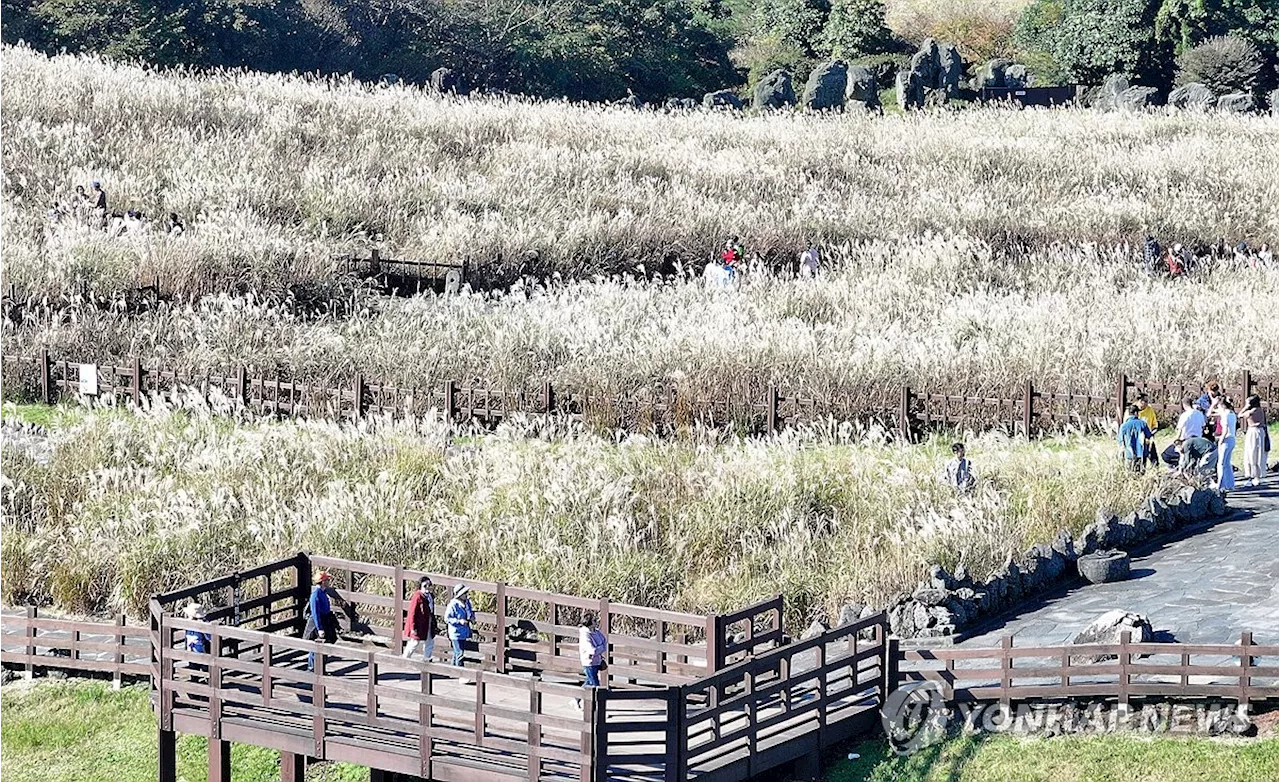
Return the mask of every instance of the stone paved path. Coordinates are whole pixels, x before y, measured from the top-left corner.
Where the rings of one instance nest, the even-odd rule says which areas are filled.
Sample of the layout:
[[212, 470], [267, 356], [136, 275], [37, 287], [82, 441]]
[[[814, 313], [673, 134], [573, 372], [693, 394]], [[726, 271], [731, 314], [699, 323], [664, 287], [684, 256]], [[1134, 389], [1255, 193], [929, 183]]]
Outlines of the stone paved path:
[[1238, 642], [1242, 630], [1252, 631], [1256, 643], [1275, 644], [1280, 640], [1280, 557], [1280, 520], [1277, 497], [1277, 479], [1273, 473], [1261, 487], [1241, 489], [1228, 495], [1228, 505], [1234, 512], [1223, 520], [1190, 528], [1185, 535], [1133, 558], [1129, 581], [1098, 585], [1079, 584], [1057, 589], [997, 623], [974, 628], [980, 633], [958, 642], [957, 647], [998, 647], [1002, 634], [1013, 634], [1015, 646], [1060, 645], [1068, 642], [1097, 616], [1113, 608], [1146, 614], [1155, 632], [1171, 634], [1165, 640], [1206, 643]]

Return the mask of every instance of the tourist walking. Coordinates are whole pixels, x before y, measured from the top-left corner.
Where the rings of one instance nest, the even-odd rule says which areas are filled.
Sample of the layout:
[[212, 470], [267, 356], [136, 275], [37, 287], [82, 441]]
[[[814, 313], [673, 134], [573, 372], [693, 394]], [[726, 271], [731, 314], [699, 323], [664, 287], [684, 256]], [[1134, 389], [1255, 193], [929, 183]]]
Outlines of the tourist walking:
[[452, 664], [457, 667], [463, 667], [464, 654], [463, 643], [472, 636], [472, 624], [475, 620], [475, 613], [468, 596], [469, 589], [464, 583], [458, 583], [453, 590], [453, 596], [446, 609], [445, 620], [448, 626], [448, 632], [452, 648]]
[[599, 673], [604, 668], [608, 649], [608, 643], [606, 637], [596, 624], [595, 617], [588, 613], [582, 619], [579, 630], [579, 649], [580, 659], [584, 670], [585, 682], [584, 686], [591, 687], [600, 687]]
[[1117, 438], [1127, 468], [1136, 472], [1142, 472], [1144, 463], [1145, 444], [1154, 437], [1147, 425], [1138, 416], [1138, 407], [1132, 404], [1126, 408], [1126, 419], [1120, 426]]
[[817, 247], [812, 245], [800, 254], [798, 273], [801, 278], [812, 278], [817, 276], [819, 269], [819, 251]]
[[976, 481], [973, 475], [971, 462], [966, 457], [965, 444], [957, 442], [952, 444], [951, 449], [953, 457], [946, 465], [944, 481], [958, 493], [967, 493], [974, 488]]
[[1269, 433], [1266, 422], [1266, 415], [1258, 395], [1251, 395], [1246, 400], [1245, 408], [1239, 419], [1245, 431], [1244, 446], [1244, 475], [1250, 486], [1258, 486], [1262, 478], [1266, 475], [1269, 446]]
[[1235, 489], [1234, 468], [1232, 462], [1232, 455], [1236, 439], [1237, 415], [1230, 400], [1222, 396], [1217, 401], [1215, 417], [1217, 424], [1215, 431], [1217, 439], [1218, 460], [1217, 471], [1217, 488], [1221, 491]]
[[[327, 591], [332, 582], [332, 576], [324, 571], [316, 575], [313, 589], [308, 602], [309, 614], [303, 634], [303, 640], [325, 643], [337, 643], [337, 619], [332, 609], [332, 605]], [[314, 651], [308, 655], [307, 671], [314, 671], [315, 655]]]
[[[185, 634], [185, 643], [187, 651], [204, 654], [209, 653], [211, 646], [211, 638], [210, 634], [194, 629], [186, 629]], [[183, 614], [186, 619], [194, 621], [205, 621], [206, 617], [205, 611], [200, 604], [193, 602], [184, 607]]]
[[1149, 463], [1154, 466], [1158, 464], [1157, 446], [1154, 437], [1154, 432], [1158, 430], [1159, 424], [1155, 410], [1148, 403], [1148, 398], [1146, 394], [1137, 394], [1135, 402], [1138, 412], [1138, 418], [1144, 422], [1152, 433], [1152, 437], [1144, 443], [1144, 462]]
[[410, 599], [405, 619], [404, 629], [405, 643], [403, 653], [403, 658], [410, 658], [414, 650], [420, 646], [422, 650], [421, 655], [425, 662], [433, 661], [433, 650], [435, 633], [434, 604], [434, 596], [431, 591], [433, 583], [429, 577], [423, 576], [419, 581], [419, 589], [414, 592]]

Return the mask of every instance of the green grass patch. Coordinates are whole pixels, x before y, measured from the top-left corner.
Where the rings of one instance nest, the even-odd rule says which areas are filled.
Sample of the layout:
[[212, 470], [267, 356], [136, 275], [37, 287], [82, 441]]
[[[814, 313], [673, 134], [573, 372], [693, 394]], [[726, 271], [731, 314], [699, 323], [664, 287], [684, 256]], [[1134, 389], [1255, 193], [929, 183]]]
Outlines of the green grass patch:
[[[158, 764], [157, 730], [145, 686], [127, 687], [115, 692], [104, 682], [70, 680], [63, 682], [41, 682], [33, 687], [6, 685], [0, 704], [0, 750], [6, 782], [149, 782], [157, 778]], [[279, 760], [276, 751], [245, 745], [233, 745], [232, 758], [234, 782], [266, 782], [279, 780]], [[195, 736], [180, 736], [177, 748], [179, 778], [188, 782], [207, 781], [207, 739]], [[357, 766], [325, 763], [308, 768], [307, 780], [323, 782], [363, 782], [368, 779], [368, 770]]]
[[1225, 740], [1183, 737], [1148, 738], [1135, 735], [1071, 736], [1048, 739], [985, 734], [980, 736], [962, 736], [928, 747], [909, 757], [897, 757], [883, 740], [864, 741], [850, 749], [861, 756], [855, 760], [842, 758], [828, 769], [825, 782], [1252, 782], [1275, 780], [1280, 773], [1277, 738]]
[[9, 420], [14, 419], [52, 429], [70, 425], [82, 420], [88, 412], [86, 408], [76, 405], [47, 405], [39, 403], [18, 403], [6, 402], [0, 408], [0, 420]]

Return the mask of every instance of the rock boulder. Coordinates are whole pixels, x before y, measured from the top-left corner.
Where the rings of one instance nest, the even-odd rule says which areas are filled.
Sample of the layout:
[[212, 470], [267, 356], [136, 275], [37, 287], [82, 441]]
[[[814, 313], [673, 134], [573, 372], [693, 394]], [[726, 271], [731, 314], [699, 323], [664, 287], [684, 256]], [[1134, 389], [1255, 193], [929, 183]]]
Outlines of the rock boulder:
[[[1077, 645], [1092, 644], [1118, 644], [1121, 639], [1121, 634], [1127, 630], [1130, 634], [1130, 641], [1134, 643], [1148, 643], [1154, 641], [1154, 635], [1150, 624], [1146, 617], [1140, 614], [1118, 610], [1108, 611], [1100, 616], [1074, 638], [1072, 643]], [[1116, 659], [1116, 655], [1097, 654], [1072, 656], [1073, 663], [1084, 662], [1099, 662], [1110, 659]]]
[[740, 110], [743, 108], [743, 103], [740, 98], [730, 90], [720, 90], [704, 94], [703, 106], [707, 108], [714, 108]]
[[796, 98], [791, 75], [788, 71], [779, 68], [766, 76], [757, 83], [753, 91], [753, 107], [758, 110], [773, 109], [781, 109], [795, 104]]
[[1178, 87], [1169, 93], [1167, 104], [1175, 108], [1205, 110], [1213, 108], [1216, 104], [1216, 99], [1211, 90], [1201, 83], [1192, 82]]
[[846, 107], [854, 107], [872, 111], [880, 111], [881, 107], [875, 74], [865, 66], [856, 65], [848, 68], [845, 92]]
[[848, 69], [845, 62], [838, 60], [820, 64], [811, 72], [804, 89], [802, 103], [804, 108], [816, 111], [820, 110], [841, 109], [844, 105], [848, 74]]
[[1217, 104], [1217, 110], [1226, 112], [1245, 113], [1253, 111], [1255, 107], [1255, 102], [1253, 96], [1248, 93], [1232, 93], [1219, 97]]

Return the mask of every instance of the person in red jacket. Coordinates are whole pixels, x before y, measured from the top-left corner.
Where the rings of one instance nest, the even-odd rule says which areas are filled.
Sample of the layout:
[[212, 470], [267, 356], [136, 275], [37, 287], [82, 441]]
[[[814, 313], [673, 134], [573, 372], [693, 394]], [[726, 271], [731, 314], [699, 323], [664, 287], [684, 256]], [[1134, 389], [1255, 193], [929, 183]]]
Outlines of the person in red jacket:
[[434, 597], [431, 592], [432, 580], [424, 575], [420, 580], [418, 590], [413, 593], [408, 606], [404, 627], [405, 644], [403, 654], [403, 658], [409, 658], [417, 647], [421, 645], [423, 661], [432, 662], [435, 632], [434, 607]]

